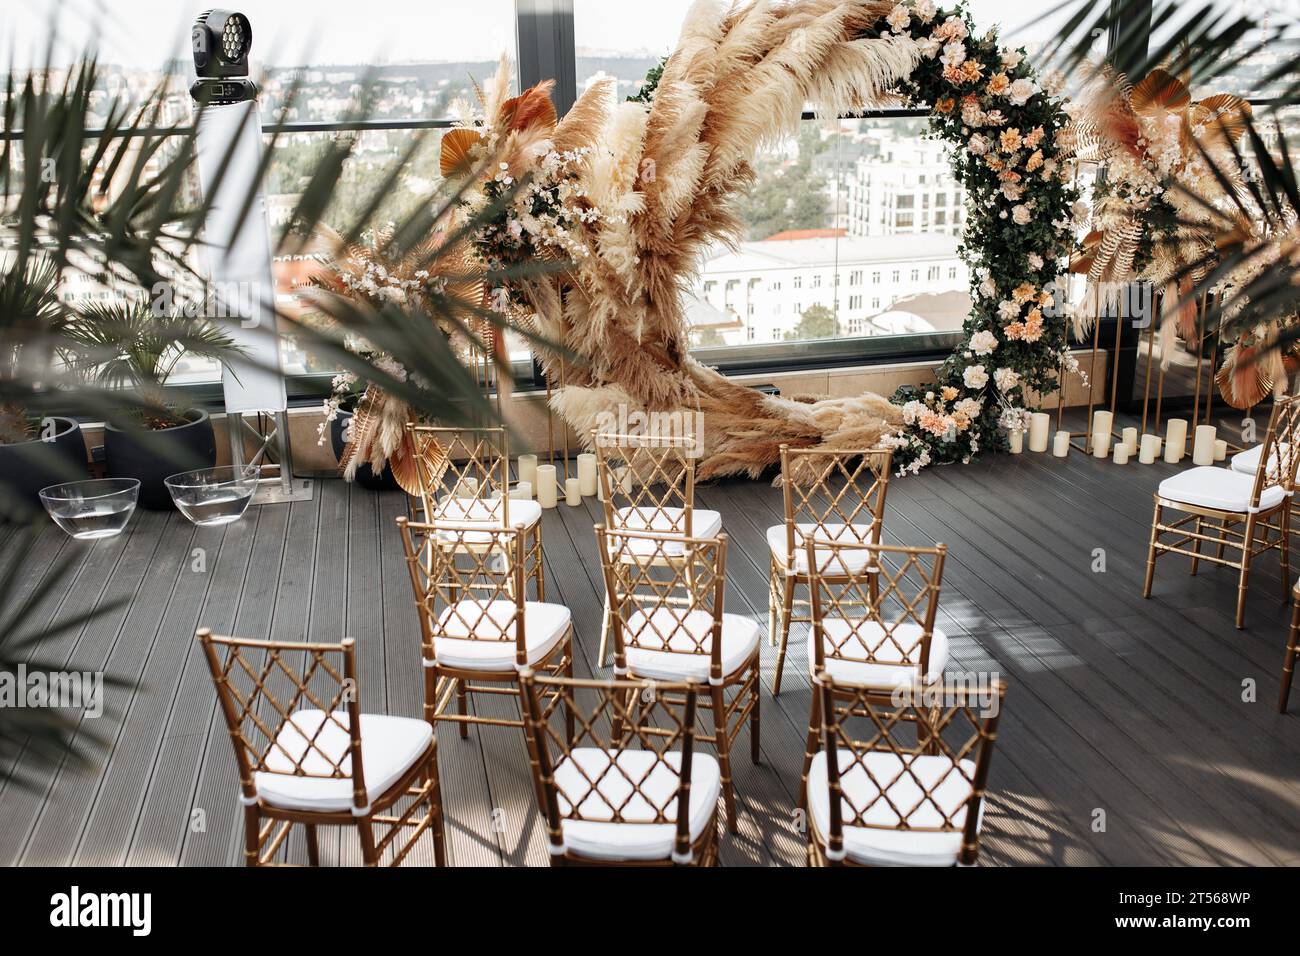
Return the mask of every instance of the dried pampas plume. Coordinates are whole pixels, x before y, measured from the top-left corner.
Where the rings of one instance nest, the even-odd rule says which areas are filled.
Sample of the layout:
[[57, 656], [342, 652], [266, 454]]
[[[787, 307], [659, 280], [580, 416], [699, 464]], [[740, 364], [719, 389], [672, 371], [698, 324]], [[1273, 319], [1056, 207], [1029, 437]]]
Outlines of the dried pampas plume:
[[602, 219], [588, 227], [590, 254], [561, 278], [530, 278], [520, 283], [546, 329], [583, 360], [566, 364], [556, 355], [541, 356], [549, 381], [566, 383], [554, 396], [552, 406], [584, 437], [606, 416], [633, 409], [676, 413], [704, 423], [700, 477], [742, 473], [756, 476], [779, 460], [779, 446], [866, 447], [899, 428], [900, 410], [878, 395], [801, 403], [770, 397], [735, 383], [692, 359], [682, 294], [706, 250], [716, 242], [737, 242], [742, 230], [730, 201], [752, 181], [751, 161], [759, 147], [797, 131], [804, 102], [825, 116], [876, 103], [916, 66], [918, 51], [908, 37], [863, 38], [865, 29], [881, 22], [894, 3], [857, 0], [799, 0], [795, 2], [699, 0], [685, 18], [677, 49], [667, 61], [650, 108], [634, 103], [614, 106], [610, 89], [599, 83], [586, 91], [553, 133], [556, 148], [596, 147], [582, 166], [581, 186]]

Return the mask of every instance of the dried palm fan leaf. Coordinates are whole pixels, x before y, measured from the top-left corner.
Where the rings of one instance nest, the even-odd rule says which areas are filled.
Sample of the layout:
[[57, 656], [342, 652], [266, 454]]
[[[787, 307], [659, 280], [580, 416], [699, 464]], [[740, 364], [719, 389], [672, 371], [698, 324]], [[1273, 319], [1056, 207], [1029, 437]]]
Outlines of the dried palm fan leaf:
[[551, 98], [551, 92], [555, 84], [553, 80], [545, 80], [528, 89], [518, 96], [506, 101], [502, 106], [501, 114], [505, 127], [512, 130], [523, 130], [539, 126], [549, 130], [557, 125], [557, 113]]
[[1275, 381], [1274, 370], [1269, 363], [1261, 360], [1259, 347], [1238, 342], [1225, 351], [1223, 364], [1215, 377], [1222, 397], [1227, 404], [1236, 409], [1246, 409], [1258, 404], [1273, 392]]
[[465, 128], [454, 128], [447, 131], [441, 140], [439, 161], [440, 173], [444, 178], [453, 178], [467, 173], [473, 165], [472, 154], [473, 148], [481, 143], [481, 135], [476, 130]]

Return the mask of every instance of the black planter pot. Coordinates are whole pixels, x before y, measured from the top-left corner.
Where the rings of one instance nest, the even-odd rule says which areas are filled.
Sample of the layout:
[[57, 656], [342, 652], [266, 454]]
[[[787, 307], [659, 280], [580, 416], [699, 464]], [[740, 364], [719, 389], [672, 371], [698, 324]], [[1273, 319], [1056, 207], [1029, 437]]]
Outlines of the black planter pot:
[[[369, 464], [360, 464], [356, 470], [355, 483], [369, 490], [382, 491], [401, 490], [387, 465], [377, 477]], [[340, 460], [345, 446], [344, 429], [353, 416], [351, 412], [341, 410], [330, 424], [331, 444], [336, 457]]]
[[62, 482], [86, 479], [89, 475], [85, 445], [79, 423], [69, 418], [52, 416], [53, 430], [49, 437], [21, 443], [0, 445], [0, 518], [20, 518], [38, 512], [42, 509], [38, 494], [41, 488]]
[[170, 509], [174, 507], [164, 483], [166, 478], [177, 473], [215, 466], [216, 452], [213, 428], [207, 412], [192, 408], [181, 416], [188, 420], [183, 424], [159, 430], [120, 430], [107, 425], [105, 431], [105, 453], [108, 477], [140, 479], [139, 506], [155, 510]]

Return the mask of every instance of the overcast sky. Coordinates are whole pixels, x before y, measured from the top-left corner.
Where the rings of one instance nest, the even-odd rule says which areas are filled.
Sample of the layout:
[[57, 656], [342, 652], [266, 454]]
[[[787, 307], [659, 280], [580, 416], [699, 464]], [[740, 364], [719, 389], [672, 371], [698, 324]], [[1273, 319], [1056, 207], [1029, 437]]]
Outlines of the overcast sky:
[[[254, 58], [280, 65], [491, 59], [515, 49], [514, 0], [236, 0], [230, 5], [249, 15], [255, 31]], [[194, 16], [211, 5], [209, 0], [0, 0], [0, 57], [8, 58], [11, 49], [19, 66], [42, 62], [51, 18], [57, 18], [62, 45], [57, 59], [65, 62], [93, 40], [100, 45], [102, 60], [154, 68], [174, 56], [188, 57], [188, 30]], [[671, 50], [689, 0], [575, 0], [575, 30], [578, 47], [603, 51], [662, 54]], [[969, 6], [981, 26], [1000, 23], [1005, 40], [1024, 42], [1049, 36], [1061, 17], [1018, 30], [1060, 0], [969, 0]], [[1222, 0], [1224, 7], [1242, 9], [1242, 0]], [[1278, 0], [1255, 1], [1253, 9], [1277, 4]], [[1295, 8], [1300, 0], [1280, 0]]]

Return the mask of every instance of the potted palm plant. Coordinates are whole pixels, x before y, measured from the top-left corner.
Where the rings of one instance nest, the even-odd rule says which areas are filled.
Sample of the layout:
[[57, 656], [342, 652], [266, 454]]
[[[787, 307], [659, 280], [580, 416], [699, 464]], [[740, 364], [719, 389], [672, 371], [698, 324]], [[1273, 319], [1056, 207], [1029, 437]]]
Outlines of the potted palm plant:
[[[87, 477], [87, 457], [79, 423], [71, 417], [41, 413], [21, 387], [0, 387], [0, 514], [14, 518], [40, 509], [38, 493], [43, 486]], [[15, 262], [0, 275], [0, 312], [12, 323], [34, 331], [30, 335], [7, 338], [0, 352], [0, 382], [16, 384], [43, 377], [42, 371], [49, 363], [52, 343], [56, 343], [65, 319], [57, 301], [58, 269], [48, 259], [31, 259], [21, 269]]]
[[160, 314], [146, 302], [91, 306], [82, 310], [64, 329], [72, 364], [97, 386], [125, 391], [133, 401], [119, 422], [105, 425], [105, 458], [109, 477], [140, 479], [139, 504], [156, 510], [172, 507], [164, 482], [169, 475], [216, 465], [214, 430], [206, 410], [186, 406], [178, 392], [166, 384], [182, 357], [216, 360], [224, 365], [229, 357], [242, 351], [225, 330], [210, 322], [178, 313]]

